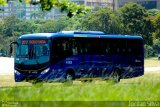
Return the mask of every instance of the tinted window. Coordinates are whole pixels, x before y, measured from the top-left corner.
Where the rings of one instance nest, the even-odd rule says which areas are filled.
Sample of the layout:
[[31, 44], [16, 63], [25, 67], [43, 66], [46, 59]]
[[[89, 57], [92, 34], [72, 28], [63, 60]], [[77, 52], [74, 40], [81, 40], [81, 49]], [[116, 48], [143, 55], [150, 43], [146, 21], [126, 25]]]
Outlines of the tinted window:
[[68, 57], [72, 55], [83, 54], [136, 54], [134, 55], [141, 54], [142, 52], [142, 41], [140, 40], [122, 39], [115, 39], [97, 38], [82, 38], [78, 37], [80, 38], [56, 38], [53, 42], [53, 50], [55, 55], [58, 55], [64, 58]]

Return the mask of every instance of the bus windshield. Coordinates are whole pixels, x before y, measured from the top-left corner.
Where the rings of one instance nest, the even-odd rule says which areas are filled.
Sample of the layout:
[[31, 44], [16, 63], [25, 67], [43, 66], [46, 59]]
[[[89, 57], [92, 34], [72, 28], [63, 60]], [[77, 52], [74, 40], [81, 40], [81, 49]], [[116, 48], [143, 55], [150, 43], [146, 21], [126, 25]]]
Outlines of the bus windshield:
[[18, 43], [19, 44], [16, 49], [16, 58], [18, 63], [18, 61], [22, 62], [24, 60], [30, 60], [29, 64], [30, 63], [31, 64], [38, 63], [40, 64], [48, 62], [49, 60], [50, 51], [48, 41], [46, 40], [19, 40]]

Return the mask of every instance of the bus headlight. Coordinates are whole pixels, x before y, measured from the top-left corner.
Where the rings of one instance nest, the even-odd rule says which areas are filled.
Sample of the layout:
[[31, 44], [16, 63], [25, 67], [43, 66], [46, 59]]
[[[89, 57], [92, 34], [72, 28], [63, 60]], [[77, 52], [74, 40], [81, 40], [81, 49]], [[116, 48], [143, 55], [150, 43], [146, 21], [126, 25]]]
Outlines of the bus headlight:
[[40, 73], [43, 74], [47, 73], [47, 72], [51, 69], [48, 68], [44, 70]]
[[16, 70], [15, 69], [15, 74], [20, 75], [20, 73]]

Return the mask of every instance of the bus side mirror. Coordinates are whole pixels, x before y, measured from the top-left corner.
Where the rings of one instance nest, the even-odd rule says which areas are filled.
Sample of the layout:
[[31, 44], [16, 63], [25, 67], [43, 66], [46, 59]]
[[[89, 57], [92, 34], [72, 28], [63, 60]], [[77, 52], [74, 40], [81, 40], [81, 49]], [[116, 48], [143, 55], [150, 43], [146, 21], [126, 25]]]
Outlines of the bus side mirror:
[[10, 47], [10, 52], [9, 50], [10, 54], [11, 55], [13, 51], [13, 48], [11, 44]]
[[13, 45], [11, 44], [16, 44], [18, 46], [20, 45], [16, 42], [11, 42], [10, 47], [10, 51], [9, 52], [11, 56], [13, 52], [13, 46], [12, 48]]

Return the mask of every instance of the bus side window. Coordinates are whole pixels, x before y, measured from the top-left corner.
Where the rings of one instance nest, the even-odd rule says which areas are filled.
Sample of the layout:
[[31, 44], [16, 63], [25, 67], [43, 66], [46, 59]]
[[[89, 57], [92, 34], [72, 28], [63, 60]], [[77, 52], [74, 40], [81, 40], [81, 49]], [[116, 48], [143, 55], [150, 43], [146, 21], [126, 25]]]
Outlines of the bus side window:
[[78, 54], [78, 50], [77, 47], [73, 47], [75, 48], [72, 48], [73, 55], [77, 55]]
[[64, 57], [66, 58], [73, 55], [73, 49], [72, 51], [73, 46], [73, 42], [71, 38], [64, 38], [63, 41], [63, 47]]
[[109, 44], [107, 44], [106, 48], [105, 52], [106, 50], [106, 54], [109, 54], [110, 48]]
[[131, 48], [129, 46], [128, 50], [128, 54], [131, 54]]
[[70, 47], [73, 55], [77, 55], [78, 53], [78, 48], [77, 43], [75, 38], [70, 41], [72, 43]]
[[131, 55], [132, 53], [132, 49], [131, 42], [132, 41], [128, 40], [126, 42], [126, 54]]
[[105, 43], [106, 41], [106, 54], [111, 54], [112, 52], [111, 46], [112, 42], [111, 44], [110, 40], [106, 40]]
[[88, 52], [88, 44], [86, 39], [82, 38], [78, 38], [77, 41], [77, 53], [80, 54], [87, 54]]
[[111, 47], [110, 54], [116, 54], [117, 53], [117, 49], [116, 44], [115, 42], [117, 41], [111, 40], [110, 42], [111, 46], [110, 49]]
[[120, 40], [120, 42], [121, 46], [120, 44], [121, 49], [121, 53], [122, 55], [126, 55], [128, 53], [127, 50], [128, 52], [127, 48], [127, 44], [126, 40]]

